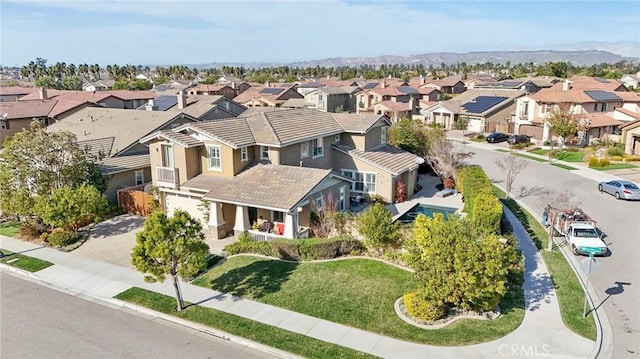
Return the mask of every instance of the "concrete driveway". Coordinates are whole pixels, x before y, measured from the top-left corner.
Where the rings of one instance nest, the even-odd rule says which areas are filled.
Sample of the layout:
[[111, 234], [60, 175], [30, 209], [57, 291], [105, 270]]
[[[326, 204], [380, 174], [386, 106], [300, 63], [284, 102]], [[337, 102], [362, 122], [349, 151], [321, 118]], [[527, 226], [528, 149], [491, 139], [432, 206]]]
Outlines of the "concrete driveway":
[[90, 238], [81, 246], [77, 249], [73, 251], [73, 254], [129, 268], [134, 268], [131, 262], [131, 251], [135, 244], [136, 233], [142, 229], [145, 218], [140, 216], [126, 214], [117, 216], [95, 225], [90, 229]]

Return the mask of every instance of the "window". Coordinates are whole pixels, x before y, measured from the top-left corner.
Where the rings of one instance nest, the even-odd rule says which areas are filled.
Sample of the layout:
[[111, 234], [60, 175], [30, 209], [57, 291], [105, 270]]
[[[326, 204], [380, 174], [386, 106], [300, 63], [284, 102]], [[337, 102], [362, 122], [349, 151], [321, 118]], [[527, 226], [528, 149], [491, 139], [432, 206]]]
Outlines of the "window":
[[273, 222], [284, 222], [284, 212], [276, 211], [272, 211]]
[[219, 171], [222, 169], [221, 166], [221, 147], [219, 146], [207, 145], [206, 148], [207, 152], [208, 164], [208, 170], [212, 170]]
[[269, 158], [269, 150], [270, 150], [268, 146], [261, 146], [261, 157], [259, 157], [263, 160], [268, 160]]
[[144, 171], [140, 170], [139, 171], [135, 171], [134, 175], [135, 177], [135, 183], [136, 185], [140, 185], [144, 183]]
[[301, 148], [300, 152], [301, 156], [301, 158], [305, 158], [309, 156], [309, 142], [307, 141], [300, 143]]
[[248, 161], [248, 153], [247, 148], [246, 146], [241, 148], [241, 161], [244, 162]]
[[368, 193], [376, 193], [377, 174], [371, 173], [360, 172], [349, 170], [342, 170], [342, 174], [347, 177], [352, 178], [355, 182], [351, 186], [350, 190], [353, 192]]
[[162, 165], [163, 167], [174, 168], [174, 161], [173, 156], [172, 145], [168, 144], [161, 144]]
[[323, 208], [323, 197], [318, 197], [317, 199], [316, 197], [315, 210], [317, 212], [321, 212]]
[[548, 113], [551, 112], [551, 104], [545, 104], [544, 107], [544, 113]]
[[602, 103], [601, 106], [601, 112], [606, 112], [607, 110], [607, 103]]
[[322, 144], [323, 139], [321, 138], [317, 138], [319, 139], [315, 139], [312, 141], [313, 151], [313, 158], [322, 157], [323, 155], [323, 142]]
[[323, 107], [324, 101], [323, 102], [323, 97], [322, 93], [319, 93], [318, 96], [318, 107]]
[[346, 186], [342, 186], [341, 188], [340, 186], [339, 197], [339, 209], [340, 211], [344, 211], [346, 209], [345, 206], [345, 200]]
[[387, 127], [385, 126], [380, 128], [381, 130], [381, 144], [383, 144], [387, 143]]
[[339, 143], [340, 141], [340, 134], [336, 134], [334, 137], [334, 143]]

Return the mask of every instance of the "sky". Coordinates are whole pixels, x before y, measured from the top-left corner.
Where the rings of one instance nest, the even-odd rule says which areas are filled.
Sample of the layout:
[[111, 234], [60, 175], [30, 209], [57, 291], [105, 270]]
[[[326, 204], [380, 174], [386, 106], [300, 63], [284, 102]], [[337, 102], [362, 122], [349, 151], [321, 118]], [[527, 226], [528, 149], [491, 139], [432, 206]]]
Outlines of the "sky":
[[277, 62], [282, 63], [338, 57], [361, 57], [385, 55], [408, 55], [432, 52], [454, 52], [543, 49], [552, 44], [599, 41], [640, 41], [640, 2], [635, 0], [617, 1], [523, 1], [519, 0], [497, 1], [416, 0], [408, 1], [300, 0], [296, 1], [192, 0], [177, 1], [161, 0], [146, 1], [82, 0], [63, 2], [52, 0], [0, 0], [1, 26], [0, 63], [6, 66], [21, 66], [38, 57], [46, 58], [49, 62], [153, 65], [252, 62]]

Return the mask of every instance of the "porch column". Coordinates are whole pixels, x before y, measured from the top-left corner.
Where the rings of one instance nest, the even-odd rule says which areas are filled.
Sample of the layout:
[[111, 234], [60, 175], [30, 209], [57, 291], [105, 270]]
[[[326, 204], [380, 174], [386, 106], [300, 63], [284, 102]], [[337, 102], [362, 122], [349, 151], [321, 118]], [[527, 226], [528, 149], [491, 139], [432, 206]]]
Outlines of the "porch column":
[[550, 128], [547, 122], [545, 121], [543, 125], [543, 131], [542, 140], [543, 144], [545, 141], [550, 141]]
[[236, 205], [236, 213], [235, 220], [234, 231], [236, 235], [246, 232], [250, 227], [248, 215], [248, 208], [245, 206]]
[[285, 216], [285, 223], [284, 234], [283, 232], [284, 237], [293, 239], [297, 238], [298, 232], [298, 215], [297, 213], [293, 214], [286, 213]]
[[223, 225], [225, 222], [223, 218], [222, 209], [221, 204], [217, 202], [210, 202], [209, 215], [209, 220], [208, 225], [211, 226], [215, 226], [215, 227]]

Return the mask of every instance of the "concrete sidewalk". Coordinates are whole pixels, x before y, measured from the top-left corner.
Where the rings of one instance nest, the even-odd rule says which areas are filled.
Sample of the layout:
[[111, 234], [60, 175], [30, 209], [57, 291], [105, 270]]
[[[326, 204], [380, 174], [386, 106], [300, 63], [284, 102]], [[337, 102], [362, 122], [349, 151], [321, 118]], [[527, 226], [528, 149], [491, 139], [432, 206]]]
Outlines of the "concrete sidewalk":
[[[524, 285], [526, 313], [522, 324], [514, 332], [493, 342], [459, 347], [444, 347], [420, 344], [399, 340], [272, 306], [241, 298], [185, 283], [181, 287], [186, 301], [236, 315], [297, 333], [385, 358], [462, 358], [513, 357], [532, 355], [556, 358], [585, 358], [590, 356], [594, 349], [594, 342], [579, 336], [568, 329], [563, 324], [554, 288], [546, 267], [540, 255], [525, 230], [512, 213], [506, 210], [508, 218], [512, 223], [525, 257], [525, 281]], [[101, 298], [112, 304], [116, 301], [112, 297], [131, 287], [139, 287], [171, 296], [175, 295], [170, 282], [152, 284], [144, 282], [142, 274], [131, 269], [86, 258], [0, 235], [0, 247], [15, 252], [50, 261], [55, 265], [31, 275], [55, 286], [96, 298]], [[6, 265], [2, 265], [2, 270], [8, 270]]]

